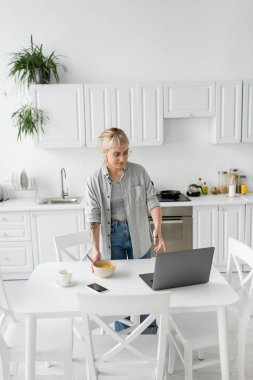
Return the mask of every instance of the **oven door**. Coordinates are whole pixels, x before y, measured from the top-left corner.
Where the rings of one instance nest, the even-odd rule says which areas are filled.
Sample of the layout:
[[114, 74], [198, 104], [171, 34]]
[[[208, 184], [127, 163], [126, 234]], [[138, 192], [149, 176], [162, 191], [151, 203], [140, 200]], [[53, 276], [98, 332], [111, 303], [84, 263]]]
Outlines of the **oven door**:
[[[162, 220], [161, 229], [164, 240], [165, 240], [166, 252], [170, 252], [186, 250], [193, 248], [192, 233], [192, 216], [184, 216], [176, 217], [163, 217]], [[152, 219], [151, 221], [150, 219], [151, 229], [153, 232], [154, 227]], [[152, 245], [152, 256], [156, 255], [155, 254]]]

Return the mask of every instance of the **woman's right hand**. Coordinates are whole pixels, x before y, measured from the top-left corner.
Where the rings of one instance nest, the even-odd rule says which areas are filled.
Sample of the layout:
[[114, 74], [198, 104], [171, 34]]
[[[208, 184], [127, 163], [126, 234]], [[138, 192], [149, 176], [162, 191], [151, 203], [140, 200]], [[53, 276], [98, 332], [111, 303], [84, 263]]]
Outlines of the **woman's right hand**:
[[99, 250], [93, 250], [93, 258], [92, 256], [93, 260], [93, 264], [91, 268], [92, 268], [92, 273], [93, 271], [94, 273], [93, 266], [97, 261], [101, 260], [101, 254]]

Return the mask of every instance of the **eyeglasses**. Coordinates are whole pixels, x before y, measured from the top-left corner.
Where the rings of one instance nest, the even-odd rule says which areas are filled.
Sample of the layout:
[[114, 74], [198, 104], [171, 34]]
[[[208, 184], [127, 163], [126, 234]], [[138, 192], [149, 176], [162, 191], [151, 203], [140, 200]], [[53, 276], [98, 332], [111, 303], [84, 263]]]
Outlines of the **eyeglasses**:
[[115, 159], [119, 159], [121, 157], [126, 158], [133, 152], [129, 150], [125, 152], [121, 154], [122, 153], [116, 152], [112, 153], [112, 155]]

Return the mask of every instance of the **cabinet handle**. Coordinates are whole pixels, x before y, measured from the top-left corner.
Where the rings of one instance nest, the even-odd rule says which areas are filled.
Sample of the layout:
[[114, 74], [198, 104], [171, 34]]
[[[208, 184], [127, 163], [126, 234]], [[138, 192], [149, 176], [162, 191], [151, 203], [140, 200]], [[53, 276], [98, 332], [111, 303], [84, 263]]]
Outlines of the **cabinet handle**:
[[4, 218], [3, 216], [2, 221], [5, 222], [6, 220], [5, 216]]
[[8, 237], [8, 234], [6, 233], [3, 234], [4, 237]]
[[5, 257], [5, 261], [10, 261], [10, 258], [9, 257]]

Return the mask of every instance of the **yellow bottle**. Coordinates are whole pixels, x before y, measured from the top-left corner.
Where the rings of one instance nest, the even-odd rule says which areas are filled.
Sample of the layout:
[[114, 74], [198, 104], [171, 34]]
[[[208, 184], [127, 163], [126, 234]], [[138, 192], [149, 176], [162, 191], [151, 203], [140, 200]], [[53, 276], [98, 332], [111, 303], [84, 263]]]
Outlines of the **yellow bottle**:
[[208, 185], [207, 187], [206, 182], [203, 182], [203, 184], [202, 191], [203, 195], [208, 195]]

